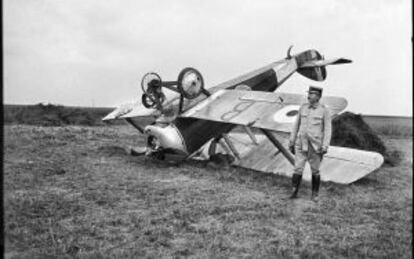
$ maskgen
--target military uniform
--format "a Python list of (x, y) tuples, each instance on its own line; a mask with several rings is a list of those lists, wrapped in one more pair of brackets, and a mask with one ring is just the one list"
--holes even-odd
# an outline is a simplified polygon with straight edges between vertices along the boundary
[[(308, 161), (310, 165), (312, 174), (312, 198), (315, 198), (318, 194), (320, 182), (320, 178), (319, 169), (323, 154), (327, 151), (331, 138), (331, 117), (329, 109), (323, 104), (317, 102), (312, 104), (310, 103), (303, 104), (300, 108), (290, 136), (289, 145), (290, 149), (295, 155), (294, 173), (292, 179), (294, 190), (291, 198), (295, 198), (297, 194), (301, 180), (306, 161)], [(321, 97), (322, 89), (320, 88), (311, 86), (308, 92), (317, 92)]]
[(311, 168), (312, 174), (319, 174), (319, 169), (321, 160), (320, 151), (323, 147), (328, 148), (331, 137), (331, 122), (330, 113), (324, 104), (317, 103), (314, 106), (308, 103), (301, 106), (290, 137), (290, 142), (295, 144), (295, 174), (302, 174), (307, 159), (309, 161)]

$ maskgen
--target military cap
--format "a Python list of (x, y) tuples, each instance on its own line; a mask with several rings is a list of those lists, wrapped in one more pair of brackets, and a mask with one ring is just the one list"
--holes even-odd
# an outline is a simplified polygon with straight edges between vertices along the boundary
[(322, 93), (323, 89), (319, 87), (311, 86), (310, 85), (308, 92), (309, 93), (313, 92), (319, 94), (317, 95), (322, 96)]

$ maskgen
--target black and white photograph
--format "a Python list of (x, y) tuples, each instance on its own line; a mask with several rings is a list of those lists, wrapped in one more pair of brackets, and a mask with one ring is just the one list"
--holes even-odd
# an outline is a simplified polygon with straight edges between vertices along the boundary
[(413, 90), (412, 2), (408, 0), (279, 0), (164, 0), (3, 0), (3, 254), (6, 258), (412, 258), (413, 194), (412, 110)]

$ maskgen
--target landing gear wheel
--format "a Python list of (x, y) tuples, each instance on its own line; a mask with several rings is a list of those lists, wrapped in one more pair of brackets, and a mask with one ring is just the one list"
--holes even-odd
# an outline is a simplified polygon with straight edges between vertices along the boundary
[(142, 104), (147, 108), (153, 108), (156, 104), (145, 92), (142, 96)]
[(204, 90), (204, 81), (202, 76), (200, 72), (197, 70), (193, 68), (187, 67), (189, 68), (184, 68), (179, 74), (177, 82), (178, 82), (177, 86), (180, 92), (185, 98), (189, 99), (193, 99), (199, 96)]
[(165, 95), (162, 91), (162, 82), (161, 78), (158, 74), (154, 73), (146, 73), (142, 79), (141, 84), (142, 92), (143, 90), (142, 101), (143, 105), (147, 108), (154, 108), (156, 105), (158, 109), (162, 109), (162, 104), (165, 100), (166, 99)]
[(145, 92), (142, 96), (142, 101), (143, 105), (147, 108), (153, 108), (157, 105), (157, 101), (155, 100), (158, 100), (160, 105), (164, 102), (166, 98), (164, 94), (161, 92), (156, 98), (152, 97), (146, 93)]

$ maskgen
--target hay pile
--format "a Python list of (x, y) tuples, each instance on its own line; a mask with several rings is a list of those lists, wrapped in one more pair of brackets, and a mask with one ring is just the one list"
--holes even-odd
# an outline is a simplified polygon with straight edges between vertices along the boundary
[(332, 120), (332, 135), (331, 146), (337, 146), (353, 148), (364, 150), (377, 152), (384, 156), (385, 164), (392, 165), (398, 164), (401, 160), (401, 153), (396, 151), (388, 152), (383, 141), (378, 136), (363, 119), (361, 115), (356, 114), (349, 112), (344, 112)]

